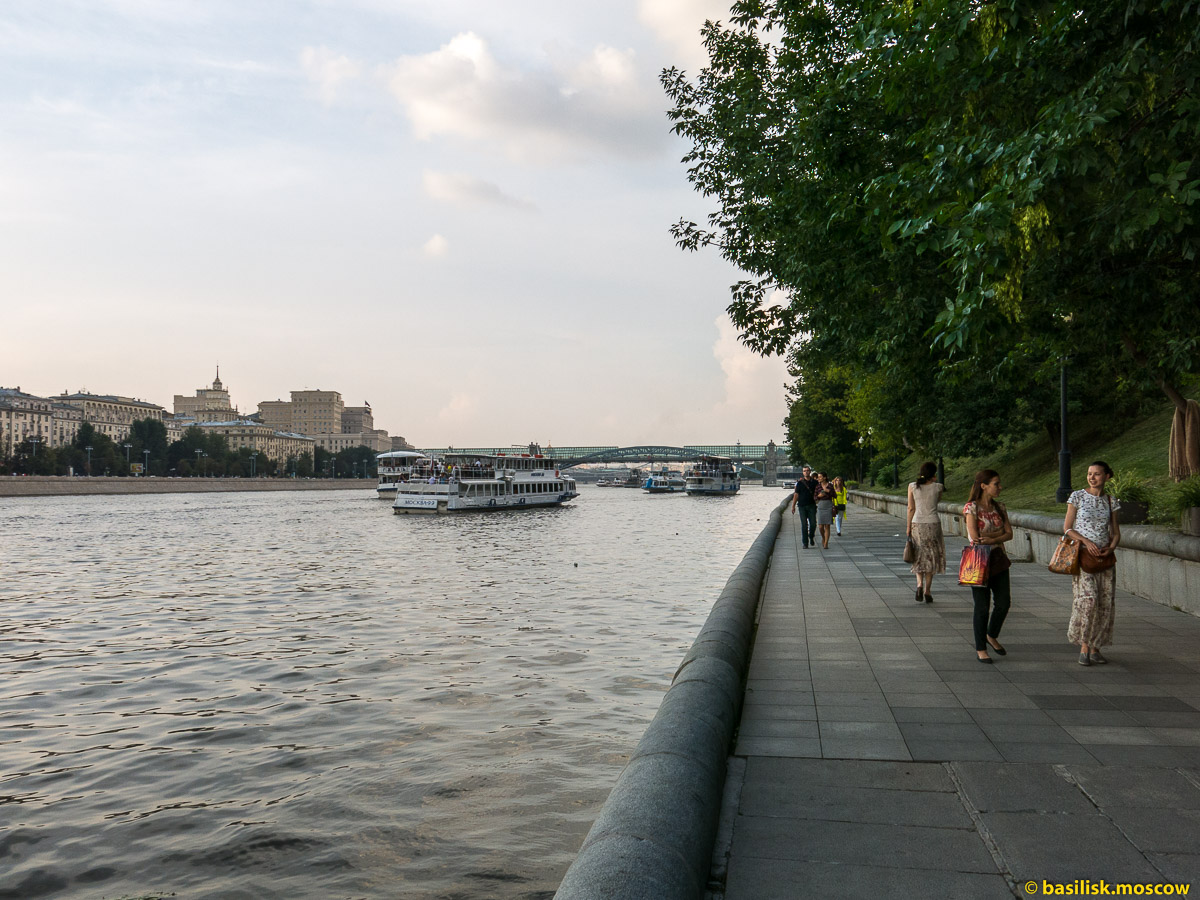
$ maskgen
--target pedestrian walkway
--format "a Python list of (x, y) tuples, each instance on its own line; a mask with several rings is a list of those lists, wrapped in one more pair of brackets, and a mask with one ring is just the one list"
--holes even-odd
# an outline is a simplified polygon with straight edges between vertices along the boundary
[(1071, 581), (1030, 563), (1013, 565), (1012, 608), (1000, 639), (1009, 653), (987, 666), (975, 661), (970, 590), (955, 583), (961, 539), (947, 538), (948, 573), (935, 579), (932, 605), (914, 602), (914, 581), (902, 559), (903, 521), (852, 506), (843, 537), (832, 536), (829, 549), (801, 548), (798, 518), (785, 514), (767, 578), (714, 861), (714, 875), (727, 900), (811, 897), (1009, 897), (1043, 893), (1044, 882), (1194, 883), (1200, 893), (1200, 619), (1118, 591), (1115, 638), (1105, 666), (1082, 667), (1066, 637)]

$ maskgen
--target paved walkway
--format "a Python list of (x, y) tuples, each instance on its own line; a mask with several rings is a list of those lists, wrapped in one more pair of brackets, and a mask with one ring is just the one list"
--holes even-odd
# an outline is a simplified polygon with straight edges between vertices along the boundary
[[(798, 521), (786, 513), (768, 576), (714, 860), (716, 883), (724, 876), (726, 900), (814, 897), (1026, 897), (1025, 882), (1041, 881), (1192, 882), (1200, 893), (1200, 619), (1118, 591), (1116, 637), (1105, 666), (1082, 667), (1065, 636), (1070, 606), (1070, 580), (1031, 563), (1013, 565), (1013, 606), (1000, 638), (1009, 654), (981, 666), (973, 653), (971, 596), (950, 571), (934, 581), (934, 603), (916, 604), (912, 578), (901, 560), (903, 521), (853, 506), (843, 537), (833, 536), (829, 550), (800, 548)], [(962, 540), (949, 538), (948, 569), (956, 573)]]

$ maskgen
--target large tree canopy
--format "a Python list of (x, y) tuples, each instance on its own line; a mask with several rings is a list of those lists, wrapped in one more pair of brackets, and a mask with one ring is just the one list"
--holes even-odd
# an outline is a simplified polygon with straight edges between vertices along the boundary
[(717, 204), (706, 225), (680, 221), (675, 238), (688, 249), (712, 245), (752, 278), (735, 286), (730, 313), (750, 347), (767, 352), (818, 353), (848, 364), (881, 396), (878, 409), (930, 407), (895, 436), (926, 448), (940, 427), (938, 400), (958, 385), (987, 382), (1011, 397), (1009, 413), (1044, 422), (1054, 402), (1050, 374), (1067, 354), (1096, 403), (1113, 403), (1154, 383), (1180, 404), (1176, 384), (1200, 367), (1197, 264), (1199, 172), (1192, 167), (1200, 141), (1200, 10), (1184, 0), (1096, 0), (1089, 2), (818, 0), (738, 0), (729, 25), (708, 23), (703, 31), (711, 62), (694, 80), (674, 68), (663, 73), (676, 131), (690, 141), (689, 179)]

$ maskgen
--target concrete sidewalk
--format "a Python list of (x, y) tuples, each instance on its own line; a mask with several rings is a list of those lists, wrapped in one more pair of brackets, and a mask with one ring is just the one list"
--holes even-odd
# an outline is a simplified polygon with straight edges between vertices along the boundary
[(1105, 666), (1082, 667), (1066, 638), (1071, 581), (1034, 564), (1013, 565), (1013, 605), (1000, 639), (1009, 654), (983, 666), (973, 653), (971, 592), (955, 582), (962, 540), (947, 539), (948, 572), (934, 581), (933, 604), (916, 604), (912, 577), (901, 560), (903, 520), (852, 506), (843, 537), (832, 536), (829, 550), (801, 549), (796, 517), (785, 514), (766, 585), (714, 860), (714, 895), (733, 900), (810, 897), (1009, 897), (1043, 892), (1043, 882), (1192, 882), (1200, 892), (1200, 619), (1118, 592), (1115, 638)]

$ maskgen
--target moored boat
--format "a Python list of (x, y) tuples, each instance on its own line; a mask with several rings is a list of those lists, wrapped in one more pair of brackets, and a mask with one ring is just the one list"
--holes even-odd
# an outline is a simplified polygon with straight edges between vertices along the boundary
[(409, 480), (398, 483), (393, 508), (396, 514), (427, 512), (437, 513), (478, 510), (522, 509), (561, 505), (579, 496), (575, 481), (560, 471), (555, 460), (537, 453), (484, 455), (466, 454), (449, 454), (418, 465)]
[(657, 472), (652, 472), (643, 484), (643, 488), (646, 493), (656, 494), (675, 493), (684, 493), (686, 486), (686, 482), (681, 473), (674, 471), (669, 471), (664, 468)]
[(414, 465), (420, 460), (430, 460), (426, 454), (416, 451), (393, 451), (376, 454), (378, 475), (377, 496), (381, 499), (393, 499), (396, 493), (396, 486), (399, 482), (409, 480), (412, 474)]
[(740, 478), (734, 461), (726, 457), (702, 456), (686, 473), (686, 492), (690, 495), (729, 495), (737, 493), (740, 487)]

